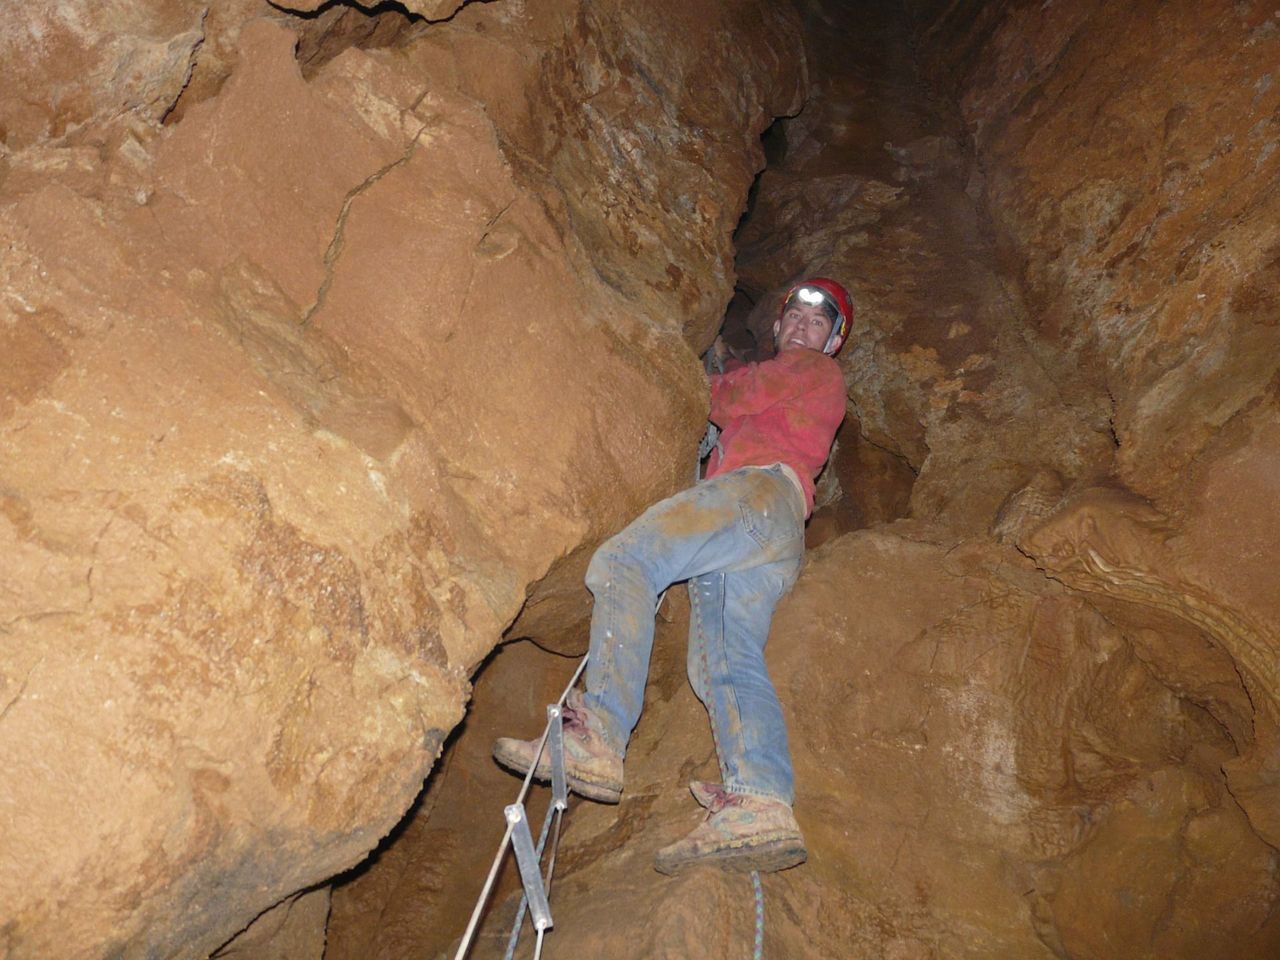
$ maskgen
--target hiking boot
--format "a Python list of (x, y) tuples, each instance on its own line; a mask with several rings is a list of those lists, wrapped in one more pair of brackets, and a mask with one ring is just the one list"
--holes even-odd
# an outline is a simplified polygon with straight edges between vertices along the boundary
[[(603, 737), (587, 725), (587, 714), (576, 691), (572, 691), (562, 709), (564, 750), (566, 781), (568, 788), (586, 798), (605, 803), (619, 803), (623, 784), (623, 758), (603, 741)], [(499, 764), (519, 774), (527, 774), (538, 752), (539, 740), (519, 740), (501, 737), (494, 743), (493, 756)], [(548, 782), (552, 778), (549, 743), (538, 761), (533, 777), (540, 782)]]
[(729, 792), (720, 784), (696, 781), (689, 785), (695, 799), (709, 811), (706, 820), (686, 837), (658, 851), (655, 860), (655, 869), (670, 876), (689, 866), (708, 865), (727, 870), (746, 872), (754, 871), (771, 872), (786, 869), (804, 862), (807, 856), (804, 841), (790, 806), (779, 800)]

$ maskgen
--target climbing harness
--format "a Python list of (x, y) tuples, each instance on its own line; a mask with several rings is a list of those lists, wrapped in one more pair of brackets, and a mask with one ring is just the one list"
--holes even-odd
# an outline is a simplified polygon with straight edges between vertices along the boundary
[[(566, 697), (576, 683), (587, 663), (588, 655), (583, 657), (570, 681), (556, 703), (547, 706), (548, 721), (540, 739), (537, 753), (523, 782), (515, 802), (504, 808), (505, 833), (454, 959), (463, 960), (470, 948), (476, 929), (509, 845), (514, 850), (523, 888), (523, 893), (508, 944), (505, 960), (512, 960), (527, 911), (531, 915), (536, 933), (534, 960), (540, 960), (545, 932), (554, 925), (548, 902), (563, 815), (569, 804), (563, 746), (563, 708)], [(552, 773), (552, 801), (548, 808), (535, 849), (528, 823), (524, 802), (544, 750), (549, 750)], [(541, 862), (548, 836), (554, 825), (550, 857), (544, 877)]]

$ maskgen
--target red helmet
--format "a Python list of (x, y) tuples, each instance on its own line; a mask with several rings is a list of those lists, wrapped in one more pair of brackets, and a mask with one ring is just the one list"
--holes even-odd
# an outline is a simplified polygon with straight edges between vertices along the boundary
[(782, 314), (796, 300), (810, 305), (823, 304), (832, 321), (832, 330), (822, 351), (826, 354), (834, 356), (847, 333), (855, 311), (849, 294), (845, 287), (836, 281), (823, 277), (812, 277), (799, 282), (789, 289), (782, 303)]

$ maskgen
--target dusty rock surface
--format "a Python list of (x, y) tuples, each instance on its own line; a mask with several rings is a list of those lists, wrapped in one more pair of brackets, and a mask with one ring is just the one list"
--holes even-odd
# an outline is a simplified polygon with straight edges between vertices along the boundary
[[(1084, 3), (913, 4), (914, 37), (878, 9), (843, 22), (823, 4), (805, 4), (812, 99), (764, 138), (770, 160), (739, 238), (740, 298), (731, 315), (738, 347), (764, 349), (781, 285), (815, 271), (847, 278), (862, 312), (844, 360), (859, 443), (843, 442), (833, 473), (846, 492), (815, 518), (817, 550), (775, 622), (770, 661), (789, 713), (810, 863), (767, 880), (767, 955), (912, 958), (1266, 958), (1280, 950), (1277, 895), (1276, 640), (1276, 425), (1273, 260), (1276, 23), (1260, 4), (1113, 6)], [(573, 815), (558, 873), (556, 951), (624, 957), (711, 955), (750, 950), (750, 891), (744, 880), (708, 872), (670, 881), (648, 871), (652, 852), (697, 822), (682, 781), (715, 773), (704, 717), (683, 682), (681, 626), (663, 629), (645, 715), (628, 758), (628, 792), (618, 809), (582, 805)], [(905, 512), (914, 520), (841, 536), (843, 531)], [(500, 932), (489, 928), (480, 955), (501, 956)], [(872, 477), (876, 495), (863, 499), (854, 484)], [(912, 42), (935, 86), (920, 82)]]
[(160, 0), (144, 4), (128, 0), (109, 0), (101, 3), (28, 4), (11, 2), (0, 9), (0, 60), (3, 64), (4, 85), (0, 93), (0, 139), (9, 151), (58, 138), (85, 125), (131, 115), (153, 122), (162, 119), (181, 94), (203, 38), (204, 5), (178, 0)]
[[(963, 125), (953, 106), (928, 90), (916, 69), (905, 24), (890, 6), (866, 9), (851, 18), (839, 5), (807, 4), (813, 94), (800, 115), (780, 122), (770, 134), (772, 156), (738, 236), (740, 287), (756, 305), (746, 322), (760, 344), (767, 345), (783, 288), (807, 274), (840, 278), (851, 291), (858, 312), (842, 356), (857, 435), (882, 453), (880, 466), (869, 471), (857, 463), (840, 470), (856, 500), (863, 477), (911, 471), (909, 515), (940, 520), (960, 531), (985, 530), (1000, 503), (1041, 465), (1072, 478), (1106, 475), (1115, 448), (1107, 420), (1108, 407), (1046, 343), (1031, 333), (1018, 293), (999, 275), (991, 238), (967, 188)], [(854, 514), (843, 530), (859, 525)]]
[[(409, 14), (418, 16), (427, 21), (446, 20), (459, 10), (468, 0), (407, 0), (402, 6)], [(329, 5), (326, 0), (290, 0), (279, 5), (283, 8), (299, 12), (316, 12)], [(378, 0), (354, 5), (375, 12), (381, 4)]]
[(231, 941), (211, 955), (211, 960), (322, 960), (327, 950), (327, 930), (331, 905), (331, 891), (327, 884), (300, 893), (285, 899), (257, 917), (250, 926)]
[[(1267, 957), (1280, 947), (1279, 856), (1254, 830), (1220, 773), (1238, 748), (1203, 696), (1171, 689), (1149, 635), (1129, 634), (1010, 545), (949, 539), (944, 528), (904, 522), (844, 536), (811, 553), (801, 579), (776, 616), (768, 661), (787, 714), (798, 783), (797, 813), (810, 849), (806, 865), (765, 879), (767, 956), (938, 958), (1120, 958)], [(685, 604), (679, 602), (672, 623), (660, 622), (646, 710), (628, 752), (625, 796), (617, 808), (579, 802), (571, 811), (557, 862), (549, 952), (629, 958), (748, 954), (753, 934), (752, 895), (748, 878), (704, 869), (671, 880), (651, 870), (653, 852), (695, 825), (700, 813), (682, 784), (717, 774), (705, 714), (683, 679)], [(1226, 661), (1202, 642), (1162, 656), (1198, 659), (1221, 704), (1244, 697), (1240, 683), (1211, 668)], [(472, 956), (502, 957), (514, 898), (495, 905)]]
[(928, 28), (925, 46), (938, 75), (954, 85), (985, 176), (980, 187), (1003, 249), (1018, 270), (1034, 322), (1084, 365), (1095, 366), (1114, 398), (1120, 476), (1143, 496), (1176, 496), (1183, 473), (1227, 423), (1267, 398), (1278, 367), (1276, 283), (1280, 201), (1275, 188), (1280, 167), (1280, 93), (1273, 74), (1280, 59), (1280, 22), (1273, 8), (1254, 3), (1112, 5), (1082, 1), (1061, 5), (1010, 4), (985, 23), (970, 16), (974, 4), (919, 5)]
[[(648, 501), (684, 482), (704, 407), (703, 380), (684, 335), (710, 330), (731, 289), (729, 235), (760, 157), (757, 133), (798, 95), (796, 64), (772, 50), (795, 28), (793, 15), (750, 5), (702, 5), (709, 31), (752, 25), (750, 67), (717, 65), (688, 31), (699, 5), (685, 4), (630, 46), (618, 16), (597, 7), (475, 3), (441, 26), (396, 16), (394, 31), (354, 31), (239, 2), (223, 6), (111, 4), (77, 19), (63, 6), (6, 5), (0, 25), (3, 58), (3, 155), (0, 159), (0, 550), (1, 555), (0, 774), (0, 954), (17, 957), (206, 956), (268, 907), (357, 863), (407, 810), (468, 697), (468, 676), (524, 606), (530, 590)], [(573, 209), (582, 196), (645, 170), (650, 191), (626, 220), (648, 224), (635, 276), (659, 263), (684, 271), (633, 295), (601, 279), (609, 262), (630, 254), (602, 208)], [(649, 75), (681, 80), (643, 113), (608, 92)], [(716, 130), (709, 154), (686, 157), (687, 117)], [(585, 118), (573, 91), (587, 82), (602, 94)], [(218, 61), (197, 71), (202, 21)], [(542, 115), (576, 127), (557, 132), (529, 118)]]
[[(711, 339), (735, 283), (730, 237), (766, 151), (771, 162), (739, 233), (738, 342), (765, 351), (780, 287), (806, 272), (845, 278), (861, 310), (844, 361), (852, 415), (824, 487), (809, 566), (776, 620), (770, 661), (789, 716), (810, 862), (766, 881), (768, 956), (1260, 960), (1279, 952), (1280, 671), (1277, 667), (1277, 286), (1280, 18), (1262, 3), (909, 2), (910, 24), (882, 5), (719, 3), (416, 3), (399, 6), (115, 1), (91, 6), (7, 4), (0, 17), (0, 750), (0, 955), (246, 958), (444, 954), (477, 887), (444, 879), (487, 866), (495, 814), (515, 783), (484, 760), (493, 732), (533, 733), (565, 662), (515, 646), (411, 819), (331, 895), (324, 883), (360, 862), (407, 810), (468, 700), (470, 675), (504, 633), (580, 651), (581, 571), (594, 543), (686, 478), (706, 399), (693, 354)], [(662, 879), (650, 858), (699, 816), (682, 783), (716, 770), (705, 718), (683, 679), (683, 614), (677, 597), (664, 624), (622, 805), (573, 809), (557, 872), (555, 950), (582, 956), (688, 957), (750, 950), (750, 885), (714, 872)], [(508, 875), (474, 955), (500, 957), (512, 901)]]
[[(1280, 673), (1277, 669), (1277, 577), (1271, 559), (1280, 542), (1272, 505), (1280, 491), (1274, 466), (1280, 456), (1276, 274), (1280, 244), (1280, 94), (1274, 74), (1280, 59), (1280, 16), (1261, 4), (1116, 5), (1081, 3), (992, 5), (976, 17), (973, 4), (914, 3), (925, 58), (939, 82), (954, 85), (983, 175), (970, 185), (989, 211), (1003, 258), (1016, 275), (1037, 332), (1096, 379), (1110, 398), (1116, 442), (1115, 490), (1086, 489), (1070, 497), (1046, 527), (1020, 542), (1050, 574), (1097, 600), (1118, 621), (1177, 647), (1206, 643), (1240, 675), (1249, 705), (1215, 708), (1242, 751), (1227, 767), (1229, 785), (1261, 836), (1276, 845), (1280, 781), (1275, 754)], [(1172, 656), (1163, 673), (1174, 689), (1204, 692), (1208, 680), (1196, 663)]]
[(803, 901), (830, 900), (829, 888), (852, 892), (857, 912), (880, 921), (861, 933), (866, 955), (965, 957), (1132, 957), (1265, 956), (1276, 948), (1276, 852), (1256, 834), (1223, 781), (1219, 765), (1234, 756), (1236, 746), (1194, 698), (1179, 696), (1146, 661), (1145, 650), (1088, 602), (1041, 576), (1023, 556), (985, 544), (949, 542), (930, 529), (901, 525), (843, 538), (818, 554), (775, 628), (784, 641), (777, 655), (779, 685), (796, 705), (793, 735), (810, 771), (800, 804), (817, 852), (808, 868), (786, 875)]
[[(505, 830), (502, 808), (515, 801), (522, 782), (497, 766), (490, 757), (493, 740), (505, 735), (539, 735), (545, 720), (545, 705), (557, 701), (579, 661), (546, 653), (528, 641), (506, 645), (494, 654), (477, 680), (467, 719), (459, 728), (412, 812), (374, 856), (334, 884), (324, 960), (391, 960), (412, 956), (431, 958), (449, 954), (467, 922)], [(501, 901), (519, 887), (513, 862), (506, 862), (498, 877), (494, 898)], [(529, 798), (528, 813), (536, 835), (546, 811), (548, 792), (538, 787)], [(494, 920), (508, 920), (514, 906)], [(498, 937), (501, 921), (491, 928)]]

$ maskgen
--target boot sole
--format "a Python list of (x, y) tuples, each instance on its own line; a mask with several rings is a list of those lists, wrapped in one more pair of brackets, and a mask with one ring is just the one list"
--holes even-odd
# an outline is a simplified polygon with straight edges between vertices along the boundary
[[(616, 786), (584, 780), (566, 769), (566, 785), (572, 791), (587, 799), (606, 804), (616, 804), (620, 802), (621, 786)], [(529, 772), (529, 762), (525, 757), (513, 751), (506, 750), (501, 744), (493, 749), (493, 758), (505, 768), (522, 776)], [(544, 760), (538, 764), (534, 774), (534, 779), (541, 783), (549, 783), (551, 778), (550, 763)]]
[(808, 856), (802, 841), (795, 838), (788, 838), (745, 847), (725, 848), (688, 856), (663, 857), (660, 851), (655, 858), (654, 867), (659, 872), (672, 877), (689, 867), (706, 866), (732, 872), (778, 872), (804, 863)]

